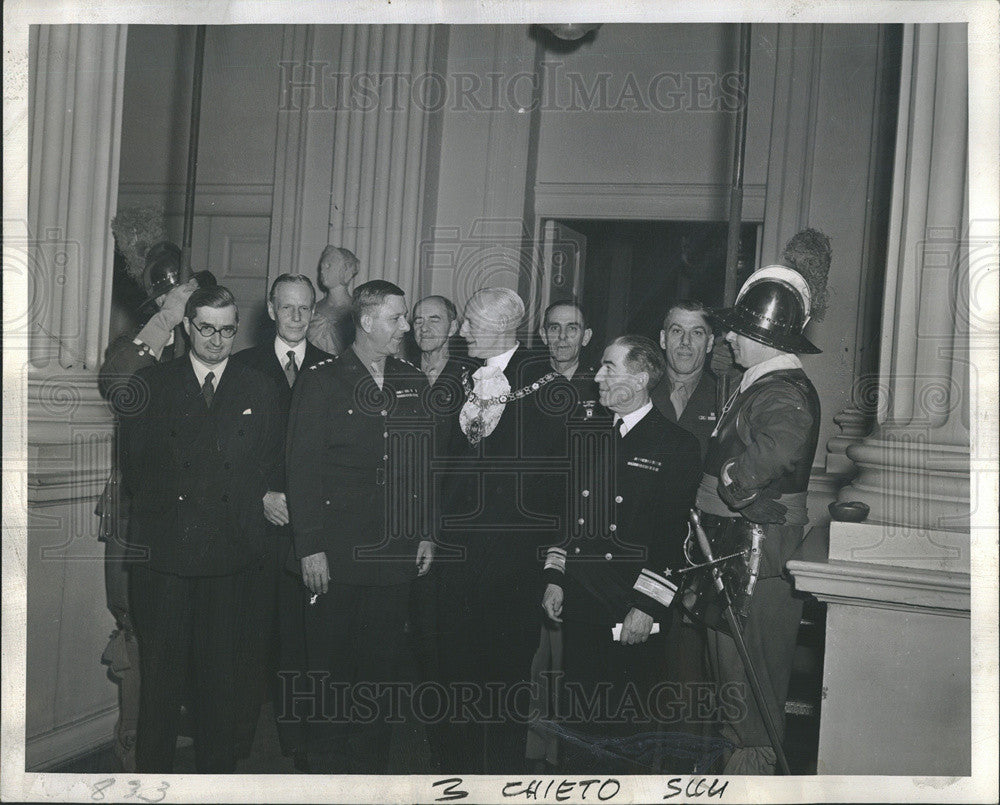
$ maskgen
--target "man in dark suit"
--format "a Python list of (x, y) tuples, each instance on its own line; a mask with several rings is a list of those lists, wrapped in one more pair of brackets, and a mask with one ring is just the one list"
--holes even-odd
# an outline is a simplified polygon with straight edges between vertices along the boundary
[[(538, 642), (541, 614), (537, 603), (542, 554), (565, 526), (565, 459), (566, 423), (574, 395), (565, 378), (551, 370), (547, 354), (531, 354), (517, 340), (517, 330), (524, 317), (525, 307), (518, 295), (504, 287), (480, 290), (467, 301), (461, 334), (469, 344), (469, 356), (484, 361), (483, 367), (462, 376), (466, 402), (451, 420), (448, 467), (443, 476), (445, 509), (437, 533), (442, 544), (442, 668), (456, 686), (469, 686), (469, 692), (480, 700), (482, 718), (474, 717), (472, 726), (454, 725), (443, 764), (445, 772), (521, 771), (525, 765), (527, 707), (514, 700), (514, 687), (527, 681)], [(494, 708), (487, 699), (490, 683), (512, 694)]]
[[(375, 279), (356, 288), (353, 299), (356, 334), (354, 344), (337, 358), (319, 363), (303, 373), (294, 390), (287, 435), (287, 491), (295, 551), (310, 598), (306, 606), (306, 642), (311, 678), (302, 688), (323, 689), (310, 730), (310, 764), (312, 771), (386, 773), (388, 764), (390, 703), (373, 685), (396, 682), (412, 580), (428, 571), (434, 554), (428, 518), (429, 468), (432, 423), (424, 411), (427, 381), (416, 367), (395, 357), (409, 328), (403, 291), (392, 283)], [(359, 706), (367, 711), (360, 724), (352, 716)]]
[(133, 499), (129, 531), (130, 543), (146, 551), (146, 561), (132, 565), (131, 602), (138, 635), (143, 678), (137, 741), (137, 770), (168, 773), (172, 770), (179, 709), (187, 673), (191, 673), (194, 699), (196, 767), (199, 772), (225, 773), (234, 771), (240, 714), (246, 712), (257, 670), (265, 660), (254, 652), (253, 634), (260, 628), (258, 594), (269, 572), (272, 550), (267, 541), (264, 501), (281, 437), (274, 384), (252, 368), (230, 364), (229, 357), (238, 324), (238, 310), (230, 290), (220, 287), (196, 290), (188, 299), (183, 320), (192, 347), (186, 356), (141, 370), (134, 376), (133, 391), (140, 403), (124, 418), (124, 482)]
[[(150, 247), (145, 256), (143, 283), (147, 297), (139, 309), (148, 317), (142, 325), (130, 328), (112, 341), (107, 348), (98, 376), (98, 389), (116, 413), (129, 411), (134, 402), (132, 378), (140, 369), (171, 360), (174, 356), (175, 328), (182, 322), (186, 301), (203, 280), (207, 286), (216, 282), (207, 271), (185, 283), (179, 283), (181, 250), (169, 241), (162, 241)], [(99, 538), (105, 542), (105, 583), (108, 608), (115, 618), (117, 627), (102, 657), (120, 681), (119, 713), (114, 751), (124, 771), (135, 771), (135, 742), (139, 708), (140, 664), (128, 593), (129, 564), (136, 552), (128, 547), (127, 538), (131, 500), (122, 488), (121, 453), (124, 449), (124, 439), (116, 435), (112, 461), (112, 470), (95, 512), (100, 518)]]
[[(657, 715), (649, 694), (663, 674), (664, 637), (679, 584), (670, 573), (686, 565), (682, 548), (699, 478), (700, 453), (696, 438), (657, 412), (649, 398), (649, 388), (658, 382), (666, 367), (656, 345), (645, 337), (628, 335), (616, 339), (606, 348), (597, 377), (601, 403), (615, 414), (583, 453), (592, 471), (581, 473), (585, 486), (572, 492), (581, 513), (568, 540), (548, 551), (544, 574), (547, 582), (541, 608), (554, 622), (564, 622), (566, 679), (575, 684), (565, 690), (580, 697), (567, 696), (567, 727), (593, 739), (620, 738), (656, 730)], [(583, 751), (567, 743), (567, 770), (583, 772), (658, 772), (631, 754), (626, 740), (608, 753)], [(620, 708), (630, 706), (639, 712), (625, 720), (616, 716)], [(599, 702), (598, 711), (580, 717), (585, 702)], [(609, 695), (604, 700), (598, 695), (603, 685)]]
[(650, 393), (654, 404), (669, 421), (675, 422), (698, 438), (703, 458), (716, 423), (718, 406), (716, 377), (705, 365), (706, 357), (711, 354), (714, 343), (713, 329), (708, 312), (700, 301), (680, 300), (671, 304), (666, 314), (660, 334), (660, 344), (666, 359), (666, 374)]
[[(278, 676), (274, 682), (277, 728), (280, 746), (284, 755), (293, 757), (297, 770), (307, 771), (305, 726), (295, 712), (291, 679), (286, 675), (304, 672), (306, 664), (301, 576), (286, 571), (285, 564), (293, 547), (285, 489), (284, 437), (281, 444), (264, 500), (264, 512), (272, 530), (271, 540), (275, 551), (274, 559), (276, 607), (271, 608), (276, 614), (277, 632), (270, 640), (272, 646), (277, 643)], [(277, 277), (270, 288), (267, 310), (276, 327), (275, 338), (235, 354), (232, 363), (252, 367), (272, 379), (277, 393), (283, 438), (294, 386), (301, 371), (333, 356), (317, 348), (305, 339), (315, 303), (315, 291), (309, 277), (285, 273)], [(256, 710), (252, 708), (250, 729), (256, 724)], [(258, 636), (266, 642), (270, 637), (263, 629)]]

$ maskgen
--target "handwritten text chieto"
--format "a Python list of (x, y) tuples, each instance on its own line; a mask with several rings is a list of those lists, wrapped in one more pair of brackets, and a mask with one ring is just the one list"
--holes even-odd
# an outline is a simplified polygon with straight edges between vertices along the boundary
[[(532, 778), (525, 780), (509, 780), (503, 784), (500, 792), (505, 799), (539, 802), (563, 802), (573, 799), (581, 801), (607, 802), (615, 799), (622, 790), (621, 781), (615, 778), (594, 778), (575, 780), (563, 778)], [(667, 789), (662, 798), (667, 801), (682, 794), (691, 799), (703, 797), (723, 799), (729, 780), (701, 777), (674, 777), (666, 781)], [(440, 789), (436, 802), (466, 799), (469, 795), (462, 777), (452, 777), (435, 781), (432, 786)]]

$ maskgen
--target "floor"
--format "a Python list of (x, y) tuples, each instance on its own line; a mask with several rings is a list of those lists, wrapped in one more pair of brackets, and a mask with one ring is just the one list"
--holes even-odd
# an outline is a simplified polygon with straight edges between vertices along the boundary
[[(787, 715), (785, 751), (793, 775), (815, 774), (819, 721), (819, 691), (822, 669), (822, 645), (809, 645), (816, 639), (808, 636), (813, 633), (804, 628), (800, 632), (799, 641), (804, 661), (799, 673), (793, 675), (792, 696), (800, 692), (797, 688), (804, 688), (802, 698), (815, 702), (815, 709), (804, 715)], [(291, 758), (283, 756), (280, 749), (272, 704), (267, 702), (262, 706), (254, 741), (249, 756), (237, 762), (236, 774), (297, 774)], [(393, 726), (389, 773), (394, 774), (435, 774), (436, 770), (423, 725), (411, 717)], [(49, 771), (83, 774), (88, 773), (116, 773), (121, 771), (110, 744)], [(178, 741), (174, 773), (195, 773), (193, 744), (190, 738), (182, 737)], [(406, 664), (410, 673), (415, 673), (412, 654), (408, 653)]]

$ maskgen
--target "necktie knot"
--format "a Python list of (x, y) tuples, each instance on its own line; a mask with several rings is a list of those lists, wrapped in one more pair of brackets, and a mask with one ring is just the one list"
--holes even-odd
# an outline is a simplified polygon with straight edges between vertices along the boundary
[(690, 397), (690, 389), (686, 383), (676, 382), (673, 386), (670, 396), (670, 400), (673, 406), (677, 419), (681, 417)]
[(213, 382), (215, 376), (213, 371), (206, 374), (205, 379), (202, 385), (202, 394), (207, 406), (210, 407), (214, 396), (215, 390)]

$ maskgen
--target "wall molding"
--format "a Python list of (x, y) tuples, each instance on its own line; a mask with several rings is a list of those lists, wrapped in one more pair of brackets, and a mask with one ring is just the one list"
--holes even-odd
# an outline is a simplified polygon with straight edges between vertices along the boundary
[(102, 491), (110, 470), (114, 417), (108, 405), (97, 391), (97, 373), (82, 371), (46, 372), (31, 371), (27, 379), (27, 454), (23, 469), (27, 476), (27, 500), (29, 507), (52, 506), (75, 501), (96, 498)]
[(812, 562), (793, 560), (787, 563), (788, 571), (794, 576), (796, 589), (810, 592), (822, 601), (846, 605), (912, 612), (916, 611), (965, 619), (970, 619), (970, 575), (965, 573), (926, 570), (914, 568), (837, 560), (826, 562)]
[(77, 720), (35, 736), (29, 736), (25, 742), (25, 772), (40, 772), (82, 756), (114, 740), (114, 731), (118, 716), (118, 705), (109, 706)]
[[(534, 189), (535, 212), (538, 217), (577, 217), (595, 219), (629, 219), (722, 221), (727, 219), (730, 189), (728, 184), (704, 183), (655, 183), (537, 182)], [(763, 219), (766, 191), (765, 184), (748, 184), (744, 186), (743, 218), (750, 221)]]
[[(195, 202), (195, 216), (248, 217), (271, 217), (272, 207), (273, 183), (197, 183)], [(119, 187), (118, 208), (130, 206), (161, 206), (167, 216), (183, 214), (186, 186), (180, 183), (122, 182)]]

